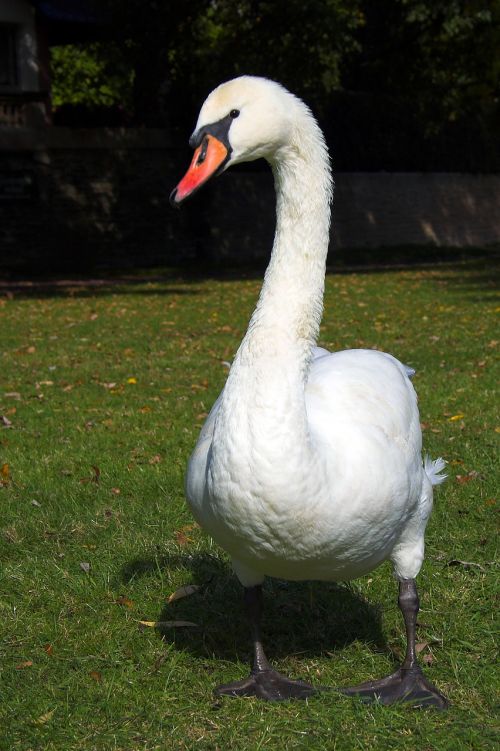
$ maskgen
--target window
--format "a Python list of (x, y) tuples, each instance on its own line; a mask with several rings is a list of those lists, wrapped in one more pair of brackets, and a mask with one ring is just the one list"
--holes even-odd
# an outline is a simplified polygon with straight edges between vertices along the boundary
[(0, 24), (0, 88), (9, 88), (16, 87), (18, 83), (16, 51), (17, 27), (11, 24)]

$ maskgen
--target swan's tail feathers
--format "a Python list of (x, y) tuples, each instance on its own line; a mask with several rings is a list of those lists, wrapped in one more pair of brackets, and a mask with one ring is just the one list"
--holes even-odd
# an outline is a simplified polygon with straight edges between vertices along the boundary
[(441, 457), (433, 461), (427, 454), (424, 459), (424, 470), (432, 485), (438, 485), (442, 483), (447, 479), (448, 475), (439, 473), (445, 468), (446, 461)]
[(414, 376), (416, 372), (416, 370), (410, 366), (403, 364), (407, 377), (411, 380)]

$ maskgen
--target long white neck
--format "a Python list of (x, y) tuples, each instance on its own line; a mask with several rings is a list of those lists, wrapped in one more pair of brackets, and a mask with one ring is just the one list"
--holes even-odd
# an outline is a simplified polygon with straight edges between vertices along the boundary
[(272, 253), (257, 306), (233, 367), (253, 365), (260, 360), (288, 355), (286, 359), (291, 355), (304, 380), (307, 376), (311, 348), (317, 339), (322, 313), (326, 257), (328, 249), (332, 184), (328, 155), (320, 129), (307, 110), (301, 114), (292, 141), (272, 162), (277, 198), (277, 217), (275, 238)]
[(254, 449), (260, 441), (259, 436), (265, 436), (265, 461), (279, 461), (289, 451), (307, 453), (308, 434), (304, 392), (311, 358), (311, 349), (317, 338), (322, 311), (326, 257), (328, 248), (332, 184), (328, 156), (321, 132), (306, 107), (300, 111), (293, 138), (272, 163), (277, 196), (277, 221), (274, 245), (258, 303), (230, 371), (215, 427), (214, 452), (218, 454), (218, 436), (229, 452), (222, 463), (234, 461), (229, 457), (249, 453), (248, 463), (256, 462)]

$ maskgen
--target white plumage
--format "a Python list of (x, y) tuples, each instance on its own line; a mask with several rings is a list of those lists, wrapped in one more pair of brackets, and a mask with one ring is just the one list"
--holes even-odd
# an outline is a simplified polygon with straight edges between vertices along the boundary
[[(411, 630), (419, 602), (412, 581), (420, 570), (424, 553), (424, 532), (432, 506), (432, 485), (441, 482), (442, 460), (422, 462), (420, 425), (416, 394), (409, 377), (415, 372), (390, 355), (372, 350), (354, 349), (331, 354), (316, 345), (321, 317), (329, 232), (332, 183), (329, 159), (323, 136), (308, 107), (278, 84), (264, 79), (243, 76), (218, 87), (203, 104), (192, 142), (201, 143), (206, 134), (219, 135), (224, 124), (223, 140), (230, 151), (226, 166), (264, 156), (274, 172), (277, 200), (276, 235), (259, 300), (229, 373), (227, 383), (207, 419), (188, 465), (187, 498), (195, 518), (231, 556), (236, 574), (249, 593), (268, 576), (290, 579), (348, 580), (365, 574), (389, 558), (400, 583), (400, 605)], [(255, 630), (255, 659), (251, 679), (221, 688), (222, 693), (280, 698), (297, 694), (297, 685), (272, 671), (261, 651), (260, 638)], [(212, 142), (207, 140), (201, 157), (195, 155), (190, 171), (196, 172)], [(416, 670), (410, 637), (405, 669)], [(371, 696), (383, 693), (388, 679), (370, 685)], [(431, 686), (430, 701), (444, 707), (446, 700)], [(179, 186), (185, 193), (193, 190), (190, 173)], [(400, 698), (401, 675), (390, 678), (397, 683)], [(258, 611), (252, 620), (258, 630)], [(391, 693), (383, 701), (395, 701)]]
[(267, 575), (291, 579), (347, 580), (367, 573), (390, 557), (399, 579), (415, 578), (423, 559), (425, 526), (432, 506), (431, 478), (437, 479), (431, 464), (423, 468), (417, 399), (406, 368), (392, 356), (372, 350), (352, 350), (331, 354), (315, 345), (321, 313), (332, 186), (328, 156), (320, 129), (305, 105), (272, 81), (243, 77), (215, 89), (203, 107), (196, 129), (222, 117), (236, 101), (243, 114), (231, 125), (230, 138), (235, 155), (231, 162), (264, 155), (271, 161), (276, 181), (278, 210), (276, 240), (257, 308), (233, 363), (226, 386), (206, 422), (188, 467), (187, 496), (196, 519), (232, 557), (236, 573), (245, 586), (257, 584)]

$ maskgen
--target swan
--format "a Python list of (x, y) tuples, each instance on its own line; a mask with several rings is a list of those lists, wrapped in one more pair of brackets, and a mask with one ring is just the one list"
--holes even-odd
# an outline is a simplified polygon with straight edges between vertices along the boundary
[(424, 557), (424, 531), (432, 506), (433, 486), (443, 481), (443, 459), (422, 461), (421, 433), (416, 393), (409, 379), (413, 372), (389, 354), (363, 348), (331, 353), (316, 346), (322, 310), (333, 184), (328, 153), (323, 135), (309, 107), (279, 84), (260, 77), (242, 76), (219, 85), (204, 102), (189, 144), (195, 151), (190, 167), (169, 198), (177, 208), (211, 178), (235, 164), (264, 157), (273, 169), (277, 201), (275, 240), (257, 306), (230, 369), (226, 384), (205, 422), (187, 468), (186, 497), (196, 520), (230, 556), (235, 573), (244, 588), (244, 598), (253, 640), (253, 661), (249, 677), (216, 688), (218, 695), (253, 696), (269, 700), (306, 698), (316, 691), (312, 685), (280, 675), (267, 660), (261, 639), (262, 583), (266, 576), (295, 580), (345, 581), (362, 576), (390, 559), (399, 585), (398, 602), (406, 627), (407, 651), (400, 668), (389, 677), (338, 690), (387, 705), (399, 700), (445, 708), (448, 700), (429, 682), (416, 662), (415, 633), (419, 602), (415, 581)]

